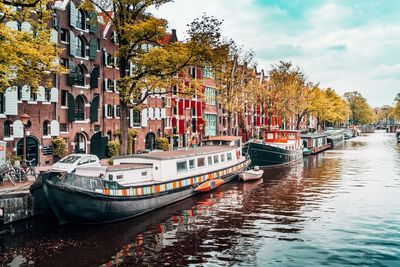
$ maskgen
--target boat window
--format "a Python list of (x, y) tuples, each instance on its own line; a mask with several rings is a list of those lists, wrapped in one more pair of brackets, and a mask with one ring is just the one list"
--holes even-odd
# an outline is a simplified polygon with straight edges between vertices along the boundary
[(267, 135), (267, 139), (273, 139), (273, 133), (268, 133)]
[(208, 164), (209, 166), (213, 164), (212, 158), (210, 155), (208, 158)]
[(119, 180), (123, 179), (123, 175), (118, 175), (117, 174), (116, 179)]
[(177, 167), (177, 171), (178, 173), (182, 172), (187, 171), (187, 161), (180, 161), (182, 162), (178, 162), (176, 163)]
[(221, 162), (225, 162), (225, 154), (221, 154)]
[(189, 169), (191, 170), (195, 168), (195, 161), (196, 160), (192, 159), (190, 160), (189, 161)]
[(96, 157), (92, 156), (90, 156), (90, 162), (96, 162), (97, 161)]
[(219, 159), (218, 155), (214, 155), (214, 162), (216, 165), (219, 161)]
[(240, 147), (240, 140), (239, 139), (235, 141), (235, 148)]
[(232, 160), (232, 153), (230, 152), (228, 153), (227, 154), (227, 160), (230, 161)]
[(295, 134), (293, 133), (289, 133), (289, 139), (295, 139)]
[(145, 171), (140, 174), (143, 176), (147, 176), (147, 171)]
[(198, 158), (197, 161), (197, 166), (200, 167), (204, 167), (205, 165), (205, 158)]

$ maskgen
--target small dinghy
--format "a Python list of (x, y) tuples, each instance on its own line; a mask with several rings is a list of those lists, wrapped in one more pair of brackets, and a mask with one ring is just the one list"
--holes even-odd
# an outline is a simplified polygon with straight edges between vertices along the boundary
[(252, 181), (260, 179), (263, 175), (264, 171), (259, 168), (259, 166), (255, 166), (252, 170), (247, 170), (240, 173), (239, 174), (239, 179), (245, 182), (250, 181)]
[(224, 182), (223, 180), (218, 178), (219, 179), (215, 179), (209, 180), (205, 182), (198, 186), (195, 190), (197, 192), (207, 192), (214, 189), (215, 188), (223, 184)]

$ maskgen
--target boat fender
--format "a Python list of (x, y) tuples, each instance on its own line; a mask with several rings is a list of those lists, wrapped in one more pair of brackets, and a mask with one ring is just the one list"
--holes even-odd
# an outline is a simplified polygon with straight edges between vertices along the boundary
[(210, 184), (210, 188), (213, 189), (214, 189), (216, 184), (215, 185), (215, 181), (211, 181)]

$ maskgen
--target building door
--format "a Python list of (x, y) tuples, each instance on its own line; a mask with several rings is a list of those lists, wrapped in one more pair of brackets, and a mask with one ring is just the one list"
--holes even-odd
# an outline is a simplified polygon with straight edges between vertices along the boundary
[[(39, 164), (39, 144), (35, 137), (27, 136), (26, 139), (26, 159), (29, 160), (34, 160), (32, 164), (35, 165), (35, 166)], [(17, 156), (19, 156), (23, 159), (23, 146), (24, 142), (22, 137), (18, 142), (17, 145)]]
[(153, 133), (148, 133), (146, 136), (145, 141), (146, 139), (145, 144), (145, 149), (154, 150), (155, 148), (155, 134)]
[(76, 133), (75, 138), (75, 153), (86, 154), (86, 138), (84, 134), (82, 133)]
[(102, 159), (106, 157), (107, 153), (108, 136), (101, 136), (101, 132), (97, 132), (91, 137), (90, 144), (90, 153), (95, 155), (99, 157), (99, 159)]

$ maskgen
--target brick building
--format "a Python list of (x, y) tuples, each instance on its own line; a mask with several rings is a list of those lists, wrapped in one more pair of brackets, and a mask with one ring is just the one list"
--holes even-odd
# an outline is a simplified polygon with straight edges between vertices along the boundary
[[(93, 153), (102, 158), (106, 156), (107, 142), (117, 138), (120, 124), (120, 114), (118, 86), (119, 68), (117, 58), (118, 44), (111, 25), (106, 16), (79, 10), (79, 0), (55, 1), (53, 8), (53, 19), (49, 26), (51, 30), (51, 40), (63, 50), (60, 56), (60, 63), (68, 69), (70, 73), (59, 75), (53, 79), (53, 86), (49, 88), (40, 87), (37, 93), (31, 92), (28, 86), (8, 88), (0, 96), (0, 140), (6, 141), (8, 154), (22, 155), (23, 147), (23, 126), (19, 116), (24, 113), (30, 115), (30, 126), (27, 130), (27, 159), (35, 159), (38, 164), (49, 164), (53, 163), (52, 148), (52, 138), (60, 136), (67, 141), (69, 153)], [(170, 88), (166, 94), (149, 96), (142, 106), (140, 111), (130, 110), (129, 126), (139, 132), (132, 147), (133, 152), (143, 149), (155, 149), (155, 141), (157, 137), (167, 137), (173, 149), (190, 145), (193, 140), (198, 141), (207, 136), (223, 135), (228, 133), (228, 116), (222, 105), (217, 103), (217, 92), (212, 70), (191, 66), (176, 74), (180, 82)], [(254, 134), (259, 134), (260, 130), (268, 124), (267, 112), (262, 105), (243, 101), (245, 115), (232, 114), (232, 133), (250, 138)], [(182, 90), (194, 79), (201, 84), (201, 93), (193, 95), (181, 94)], [(29, 31), (31, 27), (23, 23), (7, 22), (8, 27)], [(166, 42), (179, 41), (173, 29)], [(261, 83), (267, 78), (263, 72), (255, 71)], [(273, 126), (280, 124), (278, 117), (273, 116), (272, 121)]]

